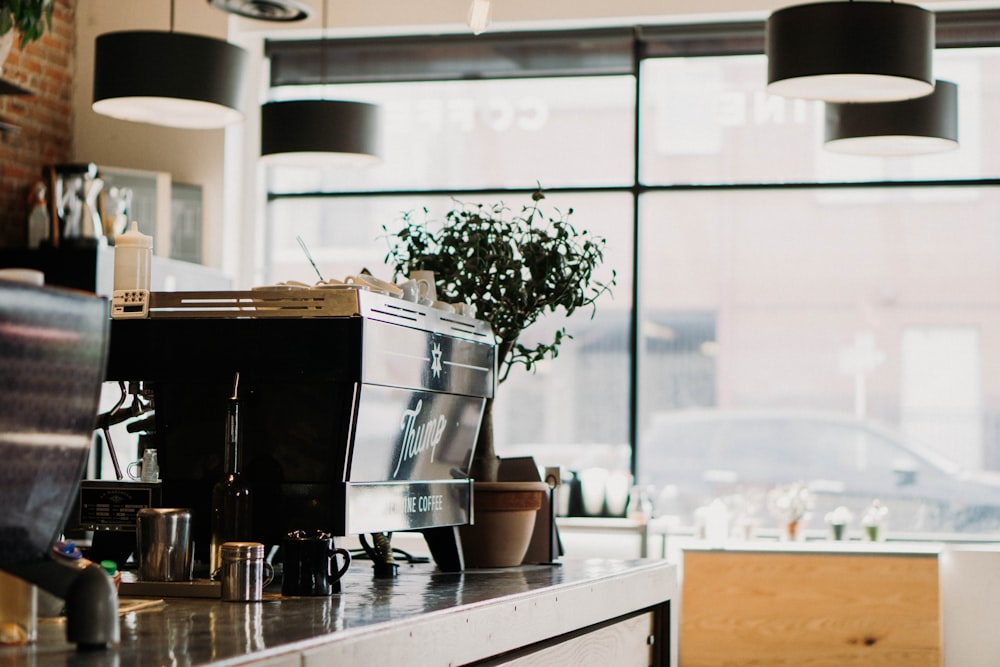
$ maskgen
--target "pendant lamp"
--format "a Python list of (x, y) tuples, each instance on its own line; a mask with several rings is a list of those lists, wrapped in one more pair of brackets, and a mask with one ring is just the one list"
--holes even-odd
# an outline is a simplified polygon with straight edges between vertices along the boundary
[(310, 7), (295, 0), (209, 0), (210, 5), (225, 12), (246, 18), (264, 21), (279, 22), (294, 22), (306, 19), (310, 14)]
[(932, 93), (924, 97), (893, 102), (873, 103), (830, 103), (826, 104), (825, 148), (834, 152), (878, 156), (900, 156), (944, 152), (958, 147), (958, 87), (954, 82), (938, 80)]
[(123, 31), (99, 35), (96, 41), (92, 108), (98, 113), (120, 119), (179, 128), (198, 129), (220, 128), (243, 119), (242, 104), (247, 54), (243, 49), (222, 40), (199, 35), (173, 32), (174, 4), (171, 0), (170, 31)]
[(787, 97), (823, 100), (831, 102), (884, 102), (926, 96), (933, 90), (932, 55), (935, 43), (935, 14), (914, 5), (892, 2), (856, 2), (852, 0), (798, 5), (777, 10), (767, 19), (765, 45), (768, 62), (768, 92)]
[[(261, 105), (261, 161), (267, 165), (321, 168), (338, 168), (367, 165), (378, 161), (377, 148), (377, 106), (368, 103), (321, 99), (307, 100), (273, 101)], [(326, 84), (326, 4), (324, 0), (322, 21), (324, 33), (322, 38), (320, 83)]]
[(377, 127), (377, 107), (371, 104), (351, 101), (319, 100), (297, 100), (265, 103), (261, 108), (261, 159), (269, 165), (333, 168), (352, 166), (360, 166), (378, 161), (375, 143)]

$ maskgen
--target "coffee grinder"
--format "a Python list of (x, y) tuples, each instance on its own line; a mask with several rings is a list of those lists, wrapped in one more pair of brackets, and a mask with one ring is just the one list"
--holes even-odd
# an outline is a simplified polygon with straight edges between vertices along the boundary
[(80, 481), (91, 446), (94, 420), (106, 359), (108, 324), (107, 301), (72, 291), (19, 284), (0, 280), (0, 462), (0, 568), (66, 600), (66, 639), (86, 648), (104, 647), (119, 640), (117, 594), (111, 579), (98, 564), (84, 558), (71, 558), (55, 548)]

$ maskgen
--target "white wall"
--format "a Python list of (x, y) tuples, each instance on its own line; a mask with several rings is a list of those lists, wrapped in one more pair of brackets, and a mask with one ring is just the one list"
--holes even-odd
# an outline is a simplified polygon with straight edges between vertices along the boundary
[(944, 667), (994, 667), (1000, 660), (1000, 637), (995, 630), (1000, 594), (1000, 552), (995, 545), (967, 545), (948, 548), (942, 554), (940, 562), (940, 591), (942, 610)]
[[(723, 15), (733, 18), (761, 18), (777, 8), (810, 0), (714, 0), (710, 2), (691, 0), (619, 0), (615, 3), (603, 0), (493, 0), (493, 20), (497, 28), (529, 26), (533, 24), (571, 26), (625, 24), (640, 22), (665, 22), (698, 21)], [(401, 0), (367, 0), (363, 2), (345, 2), (341, 0), (328, 0), (328, 28), (363, 31), (369, 33), (464, 29), (470, 0), (424, 0), (417, 2)], [(997, 6), (996, 0), (938, 0), (914, 3), (929, 9)], [(308, 21), (287, 25), (287, 29), (298, 30), (303, 28), (320, 29), (321, 23), (320, 0), (304, 0), (318, 9)], [(239, 30), (258, 30), (261, 22), (240, 20)]]

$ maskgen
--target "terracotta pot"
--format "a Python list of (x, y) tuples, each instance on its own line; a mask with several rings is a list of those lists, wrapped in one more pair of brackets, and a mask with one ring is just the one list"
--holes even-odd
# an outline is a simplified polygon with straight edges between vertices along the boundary
[(784, 538), (788, 541), (797, 541), (801, 536), (800, 529), (801, 525), (799, 520), (787, 521), (784, 527)]
[(463, 556), (466, 568), (510, 567), (520, 565), (523, 561), (531, 540), (537, 514), (541, 506), (544, 493), (550, 488), (543, 482), (475, 482), (473, 486), (474, 523), (460, 527)]

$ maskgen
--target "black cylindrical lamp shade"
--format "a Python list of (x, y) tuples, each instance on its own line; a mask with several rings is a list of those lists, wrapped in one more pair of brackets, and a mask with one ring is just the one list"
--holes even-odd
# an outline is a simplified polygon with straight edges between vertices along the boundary
[(825, 148), (835, 152), (866, 155), (897, 156), (944, 152), (958, 147), (958, 86), (950, 81), (937, 80), (933, 94), (924, 97), (893, 102), (875, 103), (827, 103), (826, 108), (825, 131)]
[(209, 4), (217, 9), (243, 17), (256, 20), (280, 22), (293, 22), (302, 20), (309, 17), (311, 11), (310, 6), (296, 0), (209, 0)]
[(358, 165), (377, 161), (377, 106), (364, 102), (325, 100), (271, 101), (261, 106), (261, 157), (266, 164), (296, 166), (334, 167)]
[(838, 102), (877, 102), (913, 98), (929, 94), (933, 89), (932, 58), (935, 41), (934, 14), (917, 6), (894, 2), (863, 2), (842, 1), (797, 5), (777, 10), (767, 19), (765, 48), (768, 59), (768, 92), (782, 96)]
[(127, 31), (103, 34), (96, 39), (93, 96), (93, 109), (98, 113), (121, 119), (182, 128), (218, 128), (243, 119), (243, 93), (247, 55), (243, 49), (222, 40), (193, 34), (156, 31)]

